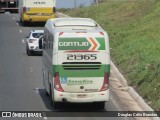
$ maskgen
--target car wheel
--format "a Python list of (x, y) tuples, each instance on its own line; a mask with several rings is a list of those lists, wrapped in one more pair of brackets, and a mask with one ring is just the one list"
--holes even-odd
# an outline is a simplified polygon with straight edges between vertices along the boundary
[(20, 23), (23, 24), (22, 17), (22, 13), (20, 16)]
[(32, 53), (27, 46), (26, 51), (27, 55), (30, 56), (32, 55)]
[(22, 23), (22, 18), (20, 18), (20, 23)]

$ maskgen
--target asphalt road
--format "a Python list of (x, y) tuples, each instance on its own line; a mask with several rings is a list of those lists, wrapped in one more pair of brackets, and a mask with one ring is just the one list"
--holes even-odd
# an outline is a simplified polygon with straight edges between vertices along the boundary
[[(54, 115), (57, 112), (50, 105), (49, 97), (45, 96), (45, 91), (43, 86), (42, 75), (42, 66), (41, 56), (37, 55), (33, 56), (27, 56), (25, 52), (26, 45), (25, 44), (25, 37), (29, 34), (30, 30), (37, 29), (43, 29), (44, 24), (33, 24), (26, 27), (23, 27), (19, 22), (18, 14), (11, 14), (8, 13), (4, 14), (0, 14), (0, 111), (53, 111)], [(110, 101), (106, 103), (105, 110), (97, 110), (91, 105), (84, 105), (80, 104), (74, 105), (64, 105), (62, 109), (57, 111), (62, 112), (73, 111), (68, 114), (68, 113), (60, 114), (61, 118), (59, 117), (53, 118), (56, 119), (79, 119), (87, 120), (91, 119), (96, 120), (102, 119), (117, 120), (127, 120), (130, 118), (110, 117), (105, 118), (104, 116), (98, 117), (98, 114), (105, 111), (120, 111), (124, 109), (117, 97), (111, 92)], [(0, 120), (10, 119), (11, 120), (21, 120), (22, 118), (0, 118)], [(50, 119), (54, 119), (49, 117), (47, 118), (37, 118), (37, 120)], [(90, 117), (84, 117), (92, 111), (95, 113), (90, 115)], [(75, 118), (70, 118), (73, 114), (78, 116)], [(65, 118), (66, 114), (70, 116)], [(24, 119), (28, 120), (28, 118), (24, 118)], [(91, 117), (96, 116), (97, 113), (97, 117)]]

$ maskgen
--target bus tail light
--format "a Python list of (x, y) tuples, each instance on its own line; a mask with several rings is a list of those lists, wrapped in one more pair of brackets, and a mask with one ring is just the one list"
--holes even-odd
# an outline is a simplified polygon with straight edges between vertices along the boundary
[(56, 8), (54, 6), (53, 8), (53, 12), (55, 13), (56, 12)]
[(54, 77), (55, 82), (54, 80), (54, 86), (57, 91), (64, 92), (64, 91), (60, 83), (59, 74), (60, 73), (55, 73), (55, 79)]
[(104, 33), (102, 32), (99, 33), (102, 35), (104, 35)]
[(23, 7), (23, 13), (26, 13), (26, 7)]
[(100, 91), (104, 91), (108, 89), (109, 87), (109, 73), (105, 72), (103, 84), (101, 89), (100, 90)]
[(60, 32), (59, 35), (59, 36), (63, 35), (64, 32)]

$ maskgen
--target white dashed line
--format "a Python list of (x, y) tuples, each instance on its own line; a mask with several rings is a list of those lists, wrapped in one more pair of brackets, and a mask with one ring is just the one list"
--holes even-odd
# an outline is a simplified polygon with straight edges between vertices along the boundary
[(19, 25), (18, 21), (17, 24), (16, 22), (17, 26)]
[(30, 68), (30, 72), (33, 72), (33, 68), (31, 66)]
[(46, 113), (44, 112), (42, 112), (43, 117), (44, 115), (43, 119), (45, 120), (49, 119), (46, 117)]
[(22, 30), (19, 30), (20, 33), (22, 33)]
[(23, 38), (22, 41), (23, 45), (25, 42), (25, 40)]
[(11, 18), (14, 20), (15, 20), (15, 17)]
[(39, 88), (34, 88), (35, 91), (38, 95), (39, 93)]
[(5, 12), (6, 15), (10, 15), (10, 12)]
[(47, 120), (49, 118), (45, 117), (42, 117), (45, 119), (43, 120)]

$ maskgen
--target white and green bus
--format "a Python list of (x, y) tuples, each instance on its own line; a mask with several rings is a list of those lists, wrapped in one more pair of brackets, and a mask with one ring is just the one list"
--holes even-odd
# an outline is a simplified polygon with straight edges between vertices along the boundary
[(56, 108), (58, 107), (60, 102), (83, 103), (94, 103), (100, 107), (100, 108), (104, 108), (106, 101), (109, 101), (109, 86), (110, 64), (109, 39), (107, 34), (94, 20), (87, 18), (58, 18), (54, 19), (50, 19), (46, 22), (44, 30), (43, 47), (42, 65), (43, 67), (43, 80), (47, 95), (50, 95), (51, 100), (51, 104)]

